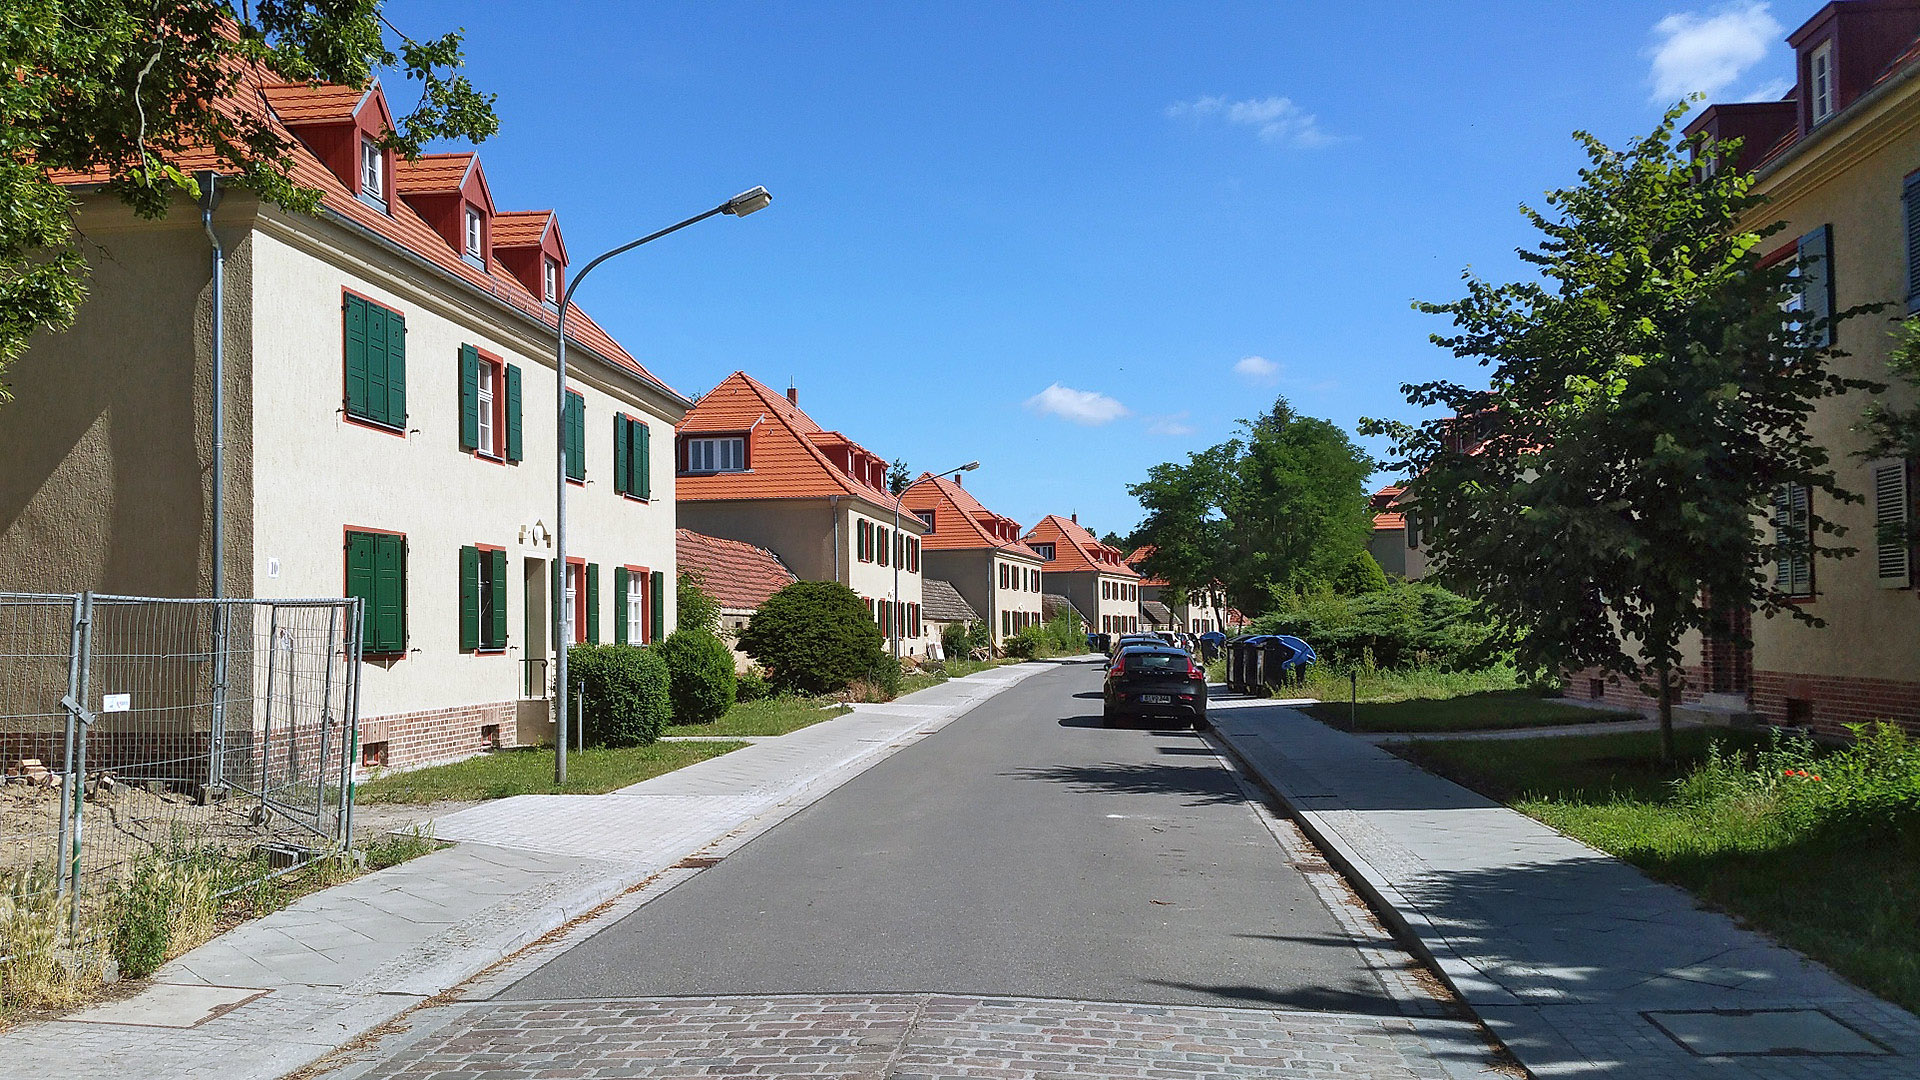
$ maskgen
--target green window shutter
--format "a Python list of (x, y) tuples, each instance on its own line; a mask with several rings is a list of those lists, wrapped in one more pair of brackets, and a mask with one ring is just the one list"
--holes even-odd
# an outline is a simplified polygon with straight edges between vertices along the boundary
[(570, 479), (585, 480), (584, 423), (584, 400), (582, 396), (569, 392), (566, 397), (566, 438), (565, 442), (566, 464), (566, 474)]
[[(1802, 318), (1810, 325), (1830, 318), (1834, 312), (1834, 279), (1832, 261), (1831, 225), (1823, 225), (1801, 237), (1798, 242), (1798, 253), (1801, 263), (1803, 309)], [(1819, 337), (1820, 345), (1831, 346), (1834, 342), (1833, 327), (1827, 326)]]
[(637, 475), (633, 487), (640, 498), (651, 499), (651, 471), (650, 428), (646, 423), (634, 422), (631, 427), (631, 435), (637, 435), (637, 450), (634, 468)]
[(488, 553), (492, 564), (492, 580), (490, 589), (492, 596), (491, 624), (485, 644), (495, 648), (503, 648), (507, 643), (507, 560), (505, 550), (495, 550)]
[(626, 614), (628, 599), (629, 573), (625, 566), (614, 568), (614, 643), (619, 644), (629, 644)]
[(406, 392), (406, 327), (404, 317), (393, 312), (386, 312), (387, 332), (387, 396), (385, 421), (395, 427), (404, 428), (407, 421)]
[(1877, 581), (1880, 587), (1904, 589), (1911, 585), (1913, 577), (1913, 544), (1910, 529), (1911, 501), (1907, 462), (1901, 458), (1868, 463), (1876, 533), (1875, 548)]
[(460, 407), (460, 446), (467, 451), (479, 448), (479, 401), (478, 390), (480, 362), (476, 347), (469, 345), (462, 345), (459, 351)]
[(615, 413), (614, 418), (614, 457), (615, 489), (617, 494), (627, 494), (630, 490), (630, 477), (629, 458), (630, 434), (629, 421), (625, 416)]
[(368, 413), (368, 304), (361, 298), (349, 295), (345, 297), (343, 307), (344, 337), (344, 366), (345, 374), (344, 407), (349, 415), (366, 417)]
[(472, 651), (478, 648), (480, 643), (479, 612), (479, 574), (480, 552), (474, 546), (462, 546), (459, 552), (459, 648), (463, 651)]
[(377, 653), (390, 654), (403, 652), (406, 646), (405, 587), (406, 549), (404, 537), (377, 534), (372, 537), (374, 561), (372, 576), (373, 605), (375, 612), (375, 631), (369, 638), (369, 648)]
[(1907, 281), (1907, 312), (1911, 314), (1920, 311), (1920, 173), (1916, 173), (1905, 180), (1903, 195), (1905, 226)]
[(664, 573), (660, 571), (653, 571), (650, 576), (651, 587), (648, 606), (650, 615), (650, 640), (657, 641), (665, 636), (664, 603)]
[(589, 643), (597, 644), (600, 639), (599, 633), (600, 621), (599, 588), (599, 567), (597, 563), (589, 563), (586, 567), (586, 602), (587, 606), (586, 619), (587, 631), (586, 638)]
[(516, 365), (507, 365), (505, 369), (506, 456), (509, 462), (520, 462), (523, 456), (522, 441), (522, 380), (521, 371)]
[(377, 627), (374, 588), (374, 556), (375, 536), (365, 533), (349, 532), (346, 541), (346, 558), (347, 562), (346, 589), (348, 595), (362, 600), (362, 650), (369, 653), (377, 652), (376, 643)]

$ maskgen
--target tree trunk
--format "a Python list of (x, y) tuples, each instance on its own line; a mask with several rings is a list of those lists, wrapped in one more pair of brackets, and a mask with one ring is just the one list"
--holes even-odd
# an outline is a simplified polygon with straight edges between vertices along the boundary
[(1673, 722), (1673, 711), (1675, 691), (1671, 668), (1662, 665), (1657, 671), (1659, 685), (1660, 757), (1663, 764), (1670, 765), (1674, 763), (1676, 756)]

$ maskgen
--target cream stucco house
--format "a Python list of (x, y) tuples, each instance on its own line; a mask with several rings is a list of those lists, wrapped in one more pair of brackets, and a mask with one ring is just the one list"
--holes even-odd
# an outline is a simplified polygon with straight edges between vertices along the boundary
[(922, 613), (922, 520), (900, 506), (886, 486), (887, 460), (840, 433), (824, 429), (798, 407), (795, 389), (783, 394), (738, 371), (698, 399), (679, 426), (676, 449), (678, 513), (682, 526), (709, 536), (741, 541), (773, 552), (800, 579), (844, 583), (865, 600), (884, 636), (891, 640), (897, 629), (902, 655), (924, 655), (929, 641)]
[(901, 493), (902, 502), (927, 528), (922, 540), (928, 573), (949, 583), (975, 614), (987, 623), (996, 649), (1021, 628), (1042, 622), (1043, 560), (1020, 540), (1019, 523), (987, 509), (965, 489), (959, 477), (934, 477), (925, 473)]
[[(224, 254), (225, 592), (269, 598), (357, 595), (367, 600), (361, 707), (362, 764), (400, 768), (539, 739), (547, 728), (558, 397), (553, 368), (555, 300), (564, 284), (568, 256), (552, 213), (500, 211), (475, 154), (447, 154), (400, 162), (377, 142), (392, 120), (379, 88), (251, 85), (235, 105), (264, 114), (292, 140), (296, 181), (323, 193), (318, 214), (289, 214), (236, 189), (224, 193), (211, 222)], [(161, 221), (140, 220), (81, 176), (71, 176), (92, 271), (90, 294), (70, 332), (40, 336), (11, 373), (17, 397), (0, 420), (0, 589), (196, 596), (211, 590), (211, 247), (197, 208), (183, 202)], [(670, 431), (691, 403), (655, 377), (585, 315), (569, 311), (568, 422), (570, 567), (564, 585), (574, 640), (649, 640), (674, 625), (675, 508)], [(213, 167), (211, 155), (186, 153), (183, 168)]]

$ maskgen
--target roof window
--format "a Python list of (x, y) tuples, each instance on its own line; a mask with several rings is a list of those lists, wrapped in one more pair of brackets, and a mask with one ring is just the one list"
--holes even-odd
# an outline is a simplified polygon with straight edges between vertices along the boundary
[(464, 224), (464, 245), (463, 254), (466, 261), (484, 269), (485, 261), (485, 221), (483, 211), (470, 204), (465, 207)]
[(559, 263), (551, 257), (544, 257), (543, 262), (543, 298), (546, 303), (557, 305), (560, 299), (560, 270)]
[(386, 201), (385, 166), (385, 153), (374, 139), (362, 138), (360, 146), (360, 196), (384, 206)]
[(1810, 54), (1808, 64), (1809, 94), (1812, 124), (1817, 125), (1832, 117), (1835, 111), (1835, 81), (1833, 61), (1833, 42), (1830, 38), (1816, 47)]

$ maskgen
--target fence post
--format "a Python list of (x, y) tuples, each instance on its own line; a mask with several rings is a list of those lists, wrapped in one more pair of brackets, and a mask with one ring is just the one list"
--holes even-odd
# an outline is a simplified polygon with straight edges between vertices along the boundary
[(585, 698), (584, 681), (577, 681), (576, 686), (574, 734), (575, 738), (575, 749), (584, 751), (584, 704)]
[(348, 685), (348, 713), (346, 720), (348, 727), (347, 750), (343, 759), (341, 791), (343, 823), (342, 828), (342, 850), (351, 850), (355, 796), (355, 771), (359, 754), (358, 741), (359, 694), (362, 676), (364, 617), (363, 606), (366, 600), (356, 597), (351, 600), (349, 608), (349, 623), (345, 636)]
[[(62, 780), (67, 787), (61, 791), (55, 862), (56, 870), (67, 858), (69, 833), (72, 822), (72, 810), (66, 793), (71, 787), (78, 737), (77, 704), (80, 700), (81, 641), (84, 619), (81, 596), (74, 596), (70, 621), (69, 667), (66, 708), (66, 720)], [(64, 898), (68, 891), (70, 876), (68, 872), (56, 872), (56, 898)]]
[(212, 697), (207, 788), (205, 801), (210, 803), (215, 794), (224, 790), (224, 761), (227, 744), (226, 735), (226, 710), (229, 687), (232, 605), (221, 602), (214, 616), (214, 681)]
[(93, 627), (94, 593), (82, 592), (80, 600), (79, 671), (76, 692), (69, 707), (70, 715), (77, 720), (78, 738), (74, 746), (73, 767), (64, 781), (72, 796), (71, 903), (69, 910), (69, 932), (77, 935), (82, 869), (82, 833), (84, 810), (84, 779), (86, 764), (87, 737), (92, 715), (86, 704), (90, 693)]
[(321, 726), (318, 757), (315, 770), (316, 784), (316, 820), (324, 814), (326, 779), (328, 772), (328, 755), (334, 722), (331, 710), (331, 693), (333, 685), (333, 646), (338, 625), (339, 610), (335, 607), (329, 607), (321, 701)]
[(263, 719), (260, 749), (260, 774), (258, 792), (262, 814), (266, 812), (271, 779), (272, 731), (272, 714), (278, 653), (277, 642), (279, 609), (277, 605), (269, 606), (270, 615), (266, 642), (267, 668), (264, 694), (262, 698)]
[(1351, 694), (1350, 705), (1350, 717), (1349, 732), (1357, 732), (1357, 671), (1350, 670), (1350, 690)]

